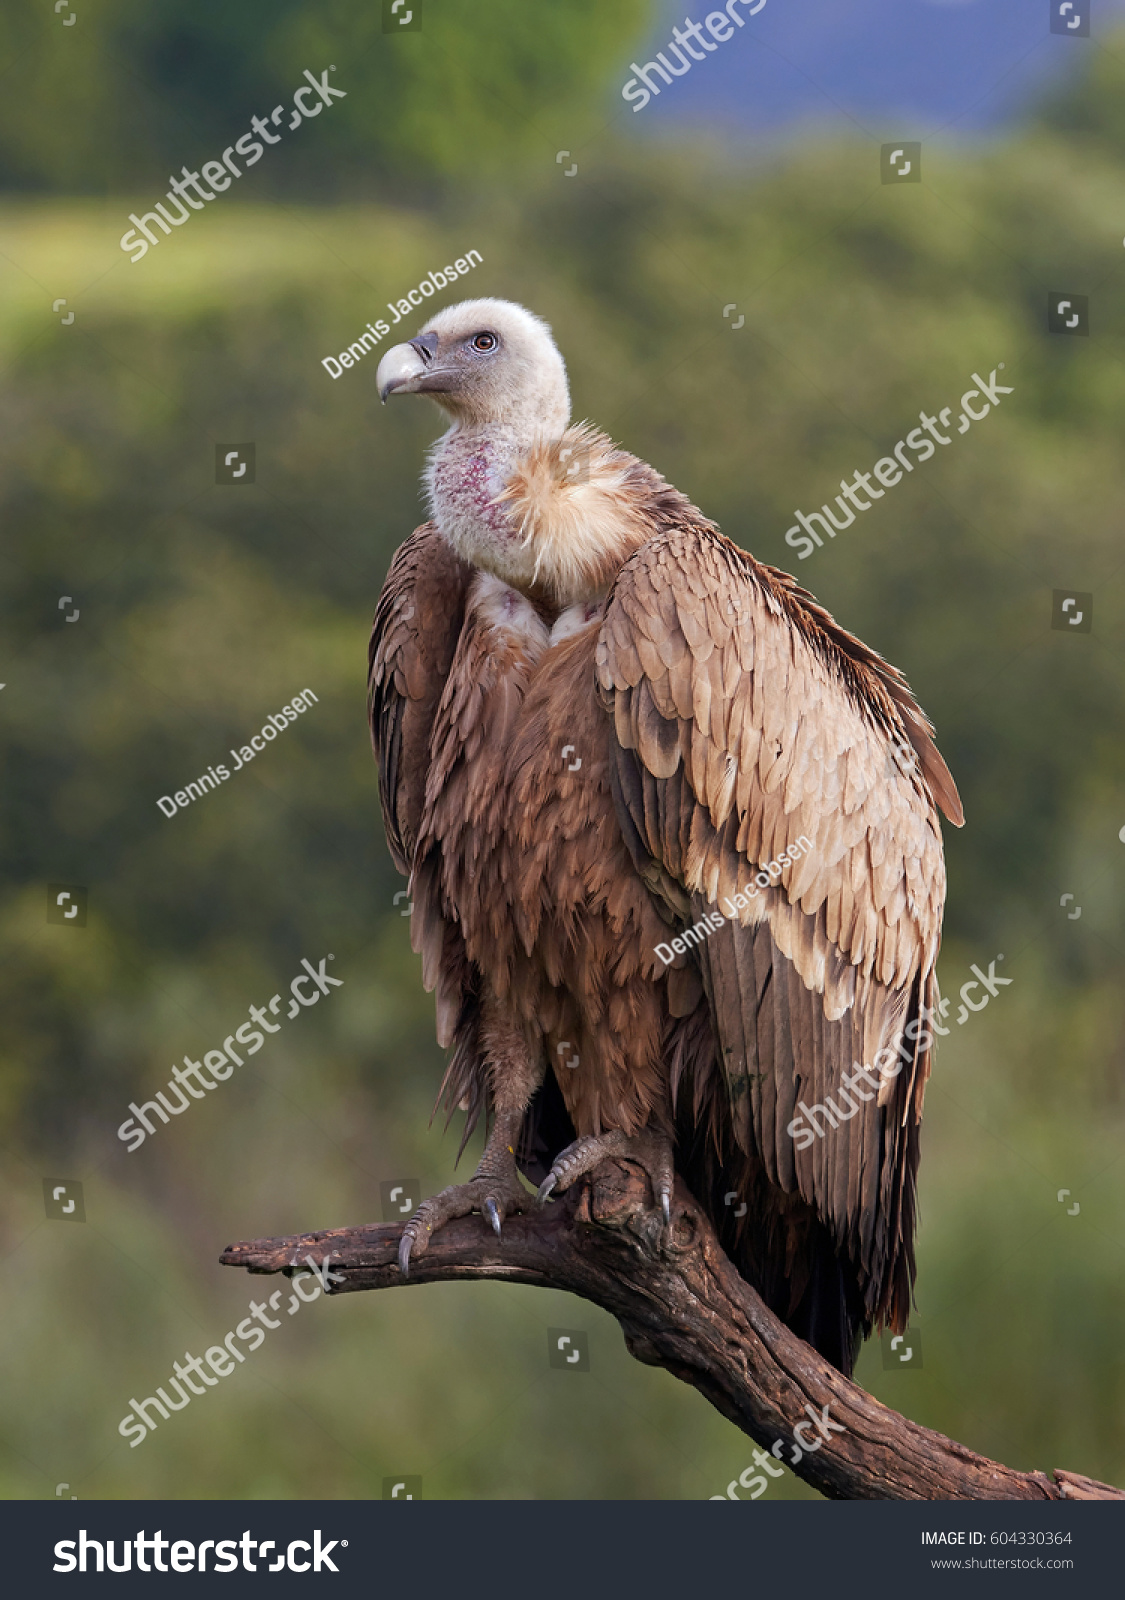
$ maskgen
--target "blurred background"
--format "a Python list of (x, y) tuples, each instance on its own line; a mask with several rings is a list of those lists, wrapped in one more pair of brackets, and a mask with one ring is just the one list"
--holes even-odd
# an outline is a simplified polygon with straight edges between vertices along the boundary
[[(431, 1192), (450, 1181), (459, 1131), (427, 1126), (443, 1063), (382, 831), (364, 707), (369, 620), (392, 552), (421, 518), (418, 475), (440, 419), (424, 404), (379, 407), (373, 354), (333, 381), (323, 366), (431, 271), (473, 248), (483, 263), (433, 305), (485, 293), (515, 298), (550, 320), (569, 366), (575, 409), (650, 461), (747, 549), (787, 569), (910, 678), (959, 784), (968, 822), (946, 836), (950, 883), (940, 981), (952, 1003), (925, 1106), (915, 1366), (867, 1345), (857, 1380), (905, 1414), (1020, 1469), (1063, 1467), (1125, 1484), (1125, 1161), (1125, 454), (1125, 14), (1102, 0), (1088, 34), (1051, 33), (1049, 0), (775, 0), (636, 114), (620, 89), (683, 23), (682, 9), (635, 0), (413, 0), (412, 22), (336, 0), (9, 1), (0, 17), (0, 681), (4, 878), (0, 901), (0, 1492), (9, 1497), (379, 1497), (387, 1476), (420, 1475), (425, 1498), (721, 1496), (753, 1447), (694, 1391), (629, 1359), (613, 1320), (567, 1296), (486, 1283), (320, 1300), (284, 1324), (227, 1379), (131, 1449), (117, 1423), (191, 1352), (219, 1343), (271, 1283), (217, 1266), (229, 1241), (382, 1219), (381, 1184)], [(999, 365), (1012, 394), (805, 562), (783, 540), (796, 518)], [(197, 1059), (330, 951), (343, 986), (290, 1022), (228, 1080), (130, 1154), (115, 1131), (187, 1055)], [(185, 166), (194, 171), (328, 68), (346, 98), (278, 140), (235, 184), (134, 264), (117, 241)], [(305, 687), (318, 702), (247, 768), (170, 820), (155, 804), (237, 748)], [(1008, 987), (958, 1026), (958, 988), (1003, 955)], [(589, 1373), (548, 1367), (548, 1326), (588, 1332)], [(921, 182), (882, 183), (880, 146), (921, 140)], [(85, 1223), (46, 1217), (43, 1179), (81, 1183)], [(254, 442), (254, 482), (216, 483), (216, 447)], [(1085, 333), (1048, 332), (1048, 296), (1087, 297)], [(48, 921), (49, 885), (87, 890), (85, 922)], [(1057, 590), (1080, 595), (1093, 627), (1059, 624)], [(815, 1497), (787, 1471), (769, 1497)]]

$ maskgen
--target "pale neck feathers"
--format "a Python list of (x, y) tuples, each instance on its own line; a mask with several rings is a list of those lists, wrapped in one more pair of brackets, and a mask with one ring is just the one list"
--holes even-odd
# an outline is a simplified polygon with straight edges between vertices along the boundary
[(606, 436), (584, 422), (568, 429), (559, 439), (539, 439), (520, 453), (496, 502), (506, 510), (518, 538), (502, 550), (502, 563), (493, 568), (502, 579), (527, 593), (543, 597), (560, 608), (596, 600), (606, 593), (623, 563), (657, 531), (650, 517), (651, 470), (625, 452), (618, 451)]

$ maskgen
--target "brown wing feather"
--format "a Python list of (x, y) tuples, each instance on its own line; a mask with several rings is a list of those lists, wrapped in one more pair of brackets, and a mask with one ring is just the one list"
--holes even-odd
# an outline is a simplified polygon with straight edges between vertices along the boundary
[[(902, 1325), (909, 1310), (918, 1119), (930, 1056), (923, 1037), (906, 1069), (809, 1147), (800, 1150), (788, 1130), (800, 1111), (839, 1095), (843, 1073), (866, 1063), (936, 999), (935, 971), (944, 893), (944, 869), (935, 801), (959, 824), (962, 814), (953, 782), (901, 674), (844, 631), (790, 578), (758, 563), (702, 520), (659, 535), (635, 554), (618, 575), (598, 644), (598, 684), (616, 733), (615, 802), (635, 863), (658, 896), (669, 879), (690, 897), (662, 892), (676, 920), (689, 926), (718, 903), (726, 919), (718, 930), (691, 940), (677, 964), (699, 967), (710, 1011), (716, 1059), (679, 1060), (672, 1077), (695, 1076), (693, 1095), (723, 1161), (755, 1192), (758, 1210), (744, 1225), (756, 1245), (795, 1267), (802, 1231), (823, 1224), (846, 1262), (849, 1335), (883, 1319)], [(752, 884), (753, 875), (802, 837), (810, 841), (767, 887)], [(754, 886), (758, 892), (739, 909), (723, 899)], [(808, 1274), (793, 1270), (790, 1297), (804, 1293)], [(918, 762), (904, 761), (895, 747), (915, 749)]]
[(429, 987), (438, 986), (438, 1033), (441, 1043), (455, 1046), (439, 1095), (451, 1111), (462, 1103), (468, 1112), (462, 1149), (483, 1108), (484, 1085), (480, 1071), (480, 979), (467, 961), (459, 928), (442, 915), (433, 862), (415, 862), (427, 783), (432, 765), (431, 734), (462, 631), (472, 570), (456, 555), (431, 523), (418, 527), (395, 553), (377, 606), (369, 647), (368, 710), (387, 840), (397, 869), (410, 877), (413, 900), (411, 929), (414, 948), (421, 951)]
[(420, 526), (400, 547), (393, 558), (377, 607), (369, 645), (368, 710), (373, 746), (378, 765), (380, 794), (388, 843), (399, 872), (409, 874), (420, 821), (430, 758), (429, 736), (461, 630), (471, 569), (459, 558), (430, 523)]

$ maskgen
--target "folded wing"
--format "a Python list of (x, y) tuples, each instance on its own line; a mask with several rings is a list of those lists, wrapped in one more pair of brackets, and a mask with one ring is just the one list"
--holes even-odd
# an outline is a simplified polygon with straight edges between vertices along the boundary
[[(962, 815), (952, 779), (901, 674), (845, 632), (788, 576), (760, 564), (703, 521), (662, 533), (635, 554), (618, 575), (598, 644), (598, 687), (615, 729), (614, 796), (633, 861), (686, 939), (676, 965), (697, 965), (711, 1017), (715, 1051), (673, 1063), (675, 1087), (711, 1125), (713, 1147), (732, 1152), (747, 1186), (774, 1217), (748, 1216), (742, 1230), (781, 1257), (794, 1254), (782, 1220), (811, 1213), (824, 1225), (847, 1268), (853, 1333), (882, 1321), (905, 1324), (912, 1281), (917, 1128), (931, 1054), (920, 1011), (937, 1003), (935, 976), (945, 884), (937, 805), (959, 825)], [(912, 1037), (877, 1091), (841, 1095), (843, 1076), (900, 1042), (913, 1023)]]
[(452, 663), (462, 625), (471, 569), (456, 556), (432, 524), (421, 525), (395, 552), (378, 604), (369, 646), (368, 711), (387, 838), (397, 869), (407, 875), (412, 869), (430, 759), (430, 732)]

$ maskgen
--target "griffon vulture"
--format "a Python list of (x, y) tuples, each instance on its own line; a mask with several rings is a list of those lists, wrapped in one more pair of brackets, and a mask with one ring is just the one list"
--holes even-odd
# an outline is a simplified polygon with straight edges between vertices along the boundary
[[(425, 472), (431, 517), (397, 549), (379, 601), (370, 645), (369, 710), (388, 843), (413, 897), (411, 938), (436, 1001), (437, 1037), (453, 1050), (439, 1100), (467, 1111), (466, 1139), (483, 1110), (490, 1132), (474, 1178), (425, 1201), (406, 1227), (399, 1257), (404, 1273), (447, 1219), (480, 1210), (499, 1234), (506, 1214), (533, 1209), (612, 1153), (642, 1164), (667, 1221), (674, 1169), (708, 1212), (729, 1255), (778, 1316), (846, 1373), (873, 1326), (905, 1327), (911, 1303), (919, 1122), (929, 1067), (945, 878), (938, 809), (960, 826), (958, 791), (902, 674), (837, 624), (794, 579), (738, 548), (654, 470), (585, 423), (572, 427), (566, 369), (546, 323), (514, 303), (482, 298), (439, 311), (415, 338), (386, 351), (377, 370), (379, 395), (429, 394), (450, 419)], [(521, 1185), (518, 1168), (540, 1185), (537, 1197)]]

